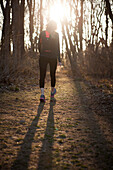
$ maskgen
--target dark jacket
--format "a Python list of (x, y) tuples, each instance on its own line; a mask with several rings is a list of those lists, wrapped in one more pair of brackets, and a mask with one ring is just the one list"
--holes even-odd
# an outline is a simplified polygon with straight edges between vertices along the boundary
[(38, 46), (40, 54), (40, 56), (47, 56), (53, 58), (58, 58), (58, 59), (60, 63), (60, 54), (59, 39), (59, 34), (57, 32), (53, 32), (51, 35), (48, 31), (42, 31), (39, 37), (39, 41)]

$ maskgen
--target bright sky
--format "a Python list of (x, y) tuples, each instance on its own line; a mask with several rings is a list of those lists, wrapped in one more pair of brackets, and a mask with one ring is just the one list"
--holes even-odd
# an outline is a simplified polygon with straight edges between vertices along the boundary
[(65, 5), (61, 3), (61, 0), (56, 0), (58, 1), (55, 1), (53, 5), (50, 6), (50, 11), (49, 9), (50, 15), (50, 20), (52, 20), (56, 21), (57, 25), (57, 31), (59, 34), (60, 40), (60, 44), (62, 50), (62, 35), (61, 22), (63, 22), (65, 18), (66, 19), (69, 21), (70, 17), (70, 9), (68, 4), (65, 4)]

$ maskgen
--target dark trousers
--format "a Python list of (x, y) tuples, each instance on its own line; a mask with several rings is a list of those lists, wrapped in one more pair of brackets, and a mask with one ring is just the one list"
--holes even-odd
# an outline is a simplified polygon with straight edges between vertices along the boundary
[(50, 69), (51, 83), (51, 87), (55, 87), (56, 79), (56, 74), (55, 76), (56, 72), (57, 64), (57, 59), (55, 58), (50, 58), (47, 56), (43, 57), (45, 56), (40, 56), (39, 62), (40, 70), (40, 88), (44, 88), (46, 73), (47, 65), (49, 64), (50, 65)]

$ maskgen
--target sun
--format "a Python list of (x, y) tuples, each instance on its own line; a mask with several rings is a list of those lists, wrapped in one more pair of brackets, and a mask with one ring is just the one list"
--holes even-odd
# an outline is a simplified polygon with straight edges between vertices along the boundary
[(60, 0), (58, 1), (57, 1), (51, 6), (50, 7), (49, 15), (50, 17), (50, 21), (51, 19), (55, 21), (56, 21), (57, 25), (58, 24), (64, 21), (64, 19), (69, 19), (69, 11), (70, 13), (69, 9), (69, 5), (68, 7), (66, 4), (64, 6), (63, 2), (62, 4)]
[(55, 5), (51, 6), (50, 11), (50, 21), (51, 19), (56, 21), (57, 22), (62, 22), (60, 21), (64, 18), (64, 14), (65, 15), (63, 6), (60, 4), (53, 4)]
[(59, 34), (60, 44), (61, 51), (64, 47), (62, 47), (63, 41), (62, 43), (63, 37), (62, 28), (62, 24), (65, 20), (69, 22), (71, 18), (70, 13), (70, 7), (69, 2), (59, 0), (55, 0), (48, 4), (45, 4), (43, 11), (43, 13), (44, 25), (43, 29), (46, 29), (47, 24), (49, 20), (54, 20), (57, 24), (57, 28), (56, 32), (60, 33)]
[(68, 2), (64, 0), (60, 1), (62, 0), (53, 0), (55, 1), (50, 1), (48, 4), (47, 1), (44, 5), (42, 12), (43, 18), (43, 24), (44, 24), (43, 28), (45, 29), (48, 22), (48, 21), (53, 20), (57, 23), (57, 29), (58, 27), (57, 31), (59, 32), (58, 30), (62, 28), (60, 28), (62, 24), (64, 21), (68, 21), (72, 19), (71, 15), (70, 15), (71, 13), (69, 2)]

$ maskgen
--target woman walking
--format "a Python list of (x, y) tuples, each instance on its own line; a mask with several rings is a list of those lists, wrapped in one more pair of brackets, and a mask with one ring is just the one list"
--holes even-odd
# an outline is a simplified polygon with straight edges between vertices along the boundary
[(45, 102), (45, 98), (44, 91), (45, 79), (47, 66), (49, 63), (50, 67), (51, 85), (51, 98), (53, 98), (56, 93), (56, 89), (55, 87), (56, 81), (56, 77), (57, 59), (58, 59), (60, 66), (61, 64), (60, 55), (59, 38), (59, 34), (56, 32), (57, 26), (56, 22), (52, 21), (50, 21), (47, 25), (47, 26), (46, 30), (41, 32), (39, 38), (39, 48), (40, 56), (39, 60), (40, 72), (40, 83), (41, 93), (40, 100), (41, 102)]

